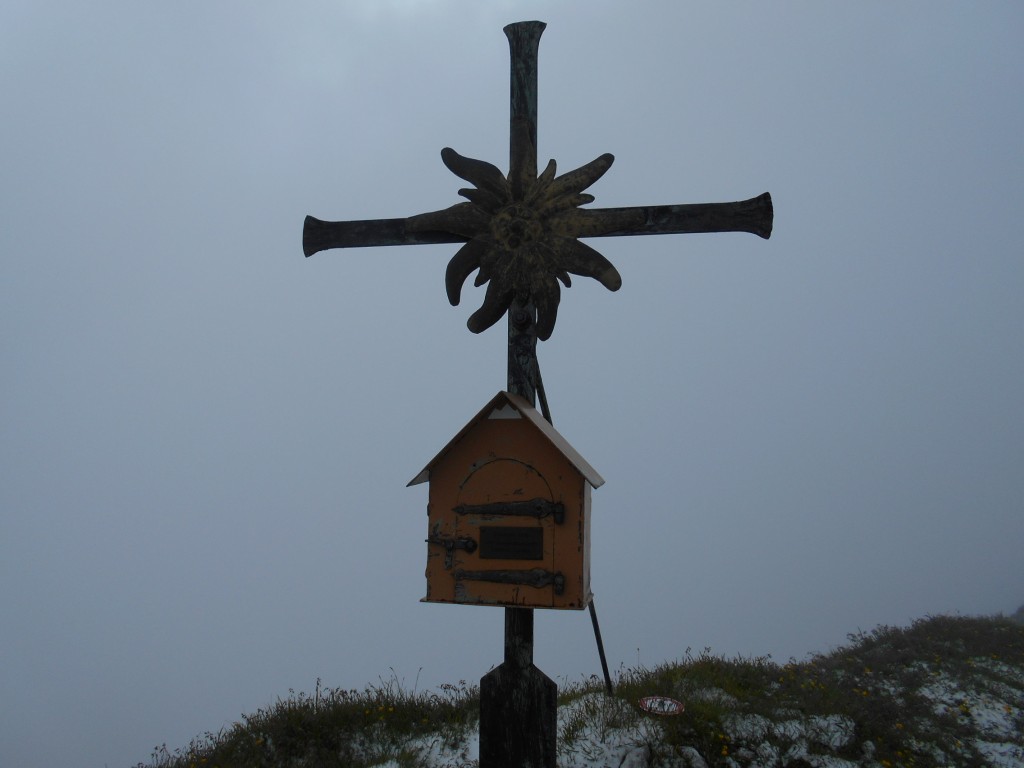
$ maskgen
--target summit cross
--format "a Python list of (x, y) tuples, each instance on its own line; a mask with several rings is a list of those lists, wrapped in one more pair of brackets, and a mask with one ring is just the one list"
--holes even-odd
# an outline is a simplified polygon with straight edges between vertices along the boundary
[(465, 243), (448, 264), (445, 284), (451, 305), (459, 304), (462, 284), (473, 271), (479, 270), (475, 284), (489, 283), (482, 307), (468, 319), (469, 330), (477, 333), (490, 327), (510, 309), (531, 306), (536, 312), (536, 336), (545, 341), (553, 331), (560, 295), (559, 280), (568, 288), (571, 274), (593, 277), (614, 292), (622, 285), (617, 269), (597, 251), (580, 242), (579, 238), (686, 233), (747, 232), (768, 239), (772, 231), (773, 211), (770, 193), (736, 202), (583, 209), (594, 197), (582, 192), (608, 170), (614, 158), (608, 153), (573, 171), (557, 176), (553, 159), (538, 176), (537, 151), (537, 55), (544, 22), (532, 21), (511, 24), (504, 28), (510, 44), (510, 159), (507, 177), (492, 164), (462, 156), (448, 147), (441, 151), (442, 160), (452, 172), (476, 186), (458, 190), (469, 201), (438, 211), (404, 218), (331, 222), (306, 216), (303, 233), (303, 251), (307, 257), (324, 249), (438, 243)]

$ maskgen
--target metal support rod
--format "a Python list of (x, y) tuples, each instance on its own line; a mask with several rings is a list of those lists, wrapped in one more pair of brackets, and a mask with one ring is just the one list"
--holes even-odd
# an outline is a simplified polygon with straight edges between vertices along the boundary
[(595, 604), (593, 598), (590, 599), (589, 610), (591, 619), (595, 635), (598, 651), (604, 677), (607, 694), (611, 697), (614, 693), (613, 686), (610, 676), (601, 634), (597, 617)]

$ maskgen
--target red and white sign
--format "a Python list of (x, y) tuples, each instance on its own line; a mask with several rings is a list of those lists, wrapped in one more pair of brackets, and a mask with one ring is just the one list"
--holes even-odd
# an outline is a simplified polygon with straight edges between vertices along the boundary
[(683, 703), (671, 698), (660, 696), (648, 696), (640, 699), (639, 704), (640, 708), (649, 713), (660, 715), (677, 715), (683, 712), (684, 708)]

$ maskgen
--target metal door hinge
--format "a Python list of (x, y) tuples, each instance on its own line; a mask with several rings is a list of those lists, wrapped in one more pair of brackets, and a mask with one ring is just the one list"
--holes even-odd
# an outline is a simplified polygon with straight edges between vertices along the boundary
[(565, 587), (565, 576), (560, 572), (553, 572), (542, 569), (516, 570), (483, 570), (471, 571), (459, 569), (454, 572), (454, 576), (457, 581), (469, 580), (508, 584), (524, 585), (540, 589), (548, 586), (552, 586), (556, 595), (562, 595)]
[(551, 516), (556, 524), (561, 525), (564, 521), (565, 511), (563, 503), (550, 501), (542, 498), (536, 498), (528, 501), (500, 502), (485, 504), (465, 505), (456, 506), (453, 510), (455, 514), (462, 515), (524, 516), (540, 519)]

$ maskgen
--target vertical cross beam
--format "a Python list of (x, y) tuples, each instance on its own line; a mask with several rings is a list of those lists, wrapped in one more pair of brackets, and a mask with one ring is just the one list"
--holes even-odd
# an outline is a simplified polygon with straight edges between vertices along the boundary
[[(543, 22), (530, 21), (507, 25), (504, 29), (510, 48), (510, 157), (508, 179), (514, 199), (521, 199), (528, 184), (533, 182), (537, 175), (537, 121), (538, 55), (540, 38), (546, 26)], [(536, 311), (532, 304), (514, 301), (509, 311), (507, 391), (522, 396), (532, 404), (536, 403)]]
[[(529, 608), (505, 607), (504, 662), (481, 679), (479, 768), (499, 768), (505, 766), (536, 768), (555, 768), (557, 739), (557, 685), (533, 664), (534, 634), (534, 610)], [(510, 48), (510, 160), (508, 177), (514, 199), (521, 199), (525, 187), (537, 177), (537, 63), (540, 37), (546, 24), (533, 21), (508, 25), (504, 29)], [(536, 343), (536, 310), (532, 304), (514, 301), (508, 312), (508, 355), (507, 390), (535, 404), (537, 379)]]
[(538, 54), (540, 38), (547, 24), (537, 21), (527, 21), (508, 25), (504, 29), (510, 48), (510, 160), (509, 179), (514, 199), (522, 199), (526, 186), (537, 178), (537, 122)]

